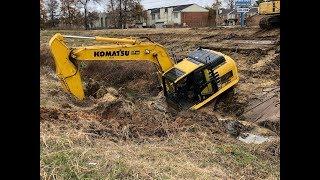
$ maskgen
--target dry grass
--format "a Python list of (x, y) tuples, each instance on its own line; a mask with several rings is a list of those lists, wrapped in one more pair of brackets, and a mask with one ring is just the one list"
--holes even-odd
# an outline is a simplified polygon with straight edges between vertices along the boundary
[[(99, 179), (105, 177), (112, 179), (174, 179), (183, 177), (187, 177), (193, 180), (196, 176), (201, 179), (211, 179), (215, 176), (226, 176), (221, 170), (217, 169), (216, 165), (212, 166), (215, 168), (202, 168), (195, 162), (195, 157), (190, 159), (187, 152), (200, 148), (194, 144), (196, 140), (189, 139), (189, 143), (182, 142), (182, 140), (173, 137), (163, 142), (151, 143), (145, 143), (121, 142), (115, 143), (106, 138), (98, 138), (91, 134), (87, 134), (77, 130), (67, 129), (68, 134), (62, 135), (58, 135), (62, 126), (48, 123), (42, 124), (41, 145), (41, 165), (42, 169), (41, 176), (46, 179), (52, 177), (59, 177), (63, 179), (74, 178), (88, 178)], [(207, 150), (207, 154), (214, 154), (214, 151)], [(202, 142), (202, 146), (206, 147), (208, 143)], [(50, 126), (50, 130), (48, 128), (43, 126)]]
[(272, 160), (265, 159), (238, 144), (232, 144), (221, 136), (216, 136), (214, 140), (211, 135), (204, 132), (191, 133), (185, 132), (171, 135), (164, 139), (154, 139), (137, 142), (133, 141), (123, 141), (113, 142), (109, 136), (100, 136), (96, 134), (86, 133), (86, 128), (88, 128), (92, 122), (88, 121), (80, 121), (75, 123), (65, 122), (52, 122), (46, 121), (41, 123), (41, 177), (44, 179), (155, 179), (237, 179), (241, 178), (248, 179), (268, 178), (273, 177), (274, 179), (279, 176), (278, 172), (278, 168)]

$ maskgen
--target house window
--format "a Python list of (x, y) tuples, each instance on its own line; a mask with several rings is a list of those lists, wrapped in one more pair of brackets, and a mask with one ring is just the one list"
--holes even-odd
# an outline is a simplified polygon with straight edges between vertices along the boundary
[(155, 20), (155, 14), (152, 14), (152, 20)]
[(178, 18), (178, 13), (174, 13), (174, 18)]
[(157, 14), (157, 19), (160, 19), (160, 14)]

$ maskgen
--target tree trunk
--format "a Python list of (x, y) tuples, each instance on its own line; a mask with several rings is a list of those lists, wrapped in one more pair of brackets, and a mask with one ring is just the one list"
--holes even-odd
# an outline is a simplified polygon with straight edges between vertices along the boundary
[(123, 17), (122, 10), (122, 0), (119, 0), (119, 23), (118, 28), (122, 28), (122, 23), (123, 25), (122, 21), (123, 19), (122, 15)]
[(85, 29), (88, 30), (87, 16), (87, 8), (85, 5), (85, 7), (84, 11), (85, 9), (84, 14), (84, 21)]
[(87, 14), (87, 8), (88, 0), (85, 1), (84, 10), (84, 19), (85, 29), (88, 30), (89, 29), (88, 25)]
[(111, 18), (112, 20), (111, 21), (114, 28), (116, 28), (118, 25), (115, 20), (116, 18), (114, 6), (114, 1), (112, 0), (110, 0), (110, 3), (112, 12), (110, 12)]
[(67, 23), (69, 27), (70, 29), (72, 25), (72, 20), (70, 10), (70, 5), (67, 6), (68, 14), (68, 23)]
[(55, 26), (54, 21), (54, 13), (55, 12), (51, 11), (51, 27), (54, 27)]
[(125, 15), (124, 13), (124, 18), (123, 25), (124, 23), (124, 28), (127, 28), (127, 0), (125, 0), (124, 3), (124, 11)]

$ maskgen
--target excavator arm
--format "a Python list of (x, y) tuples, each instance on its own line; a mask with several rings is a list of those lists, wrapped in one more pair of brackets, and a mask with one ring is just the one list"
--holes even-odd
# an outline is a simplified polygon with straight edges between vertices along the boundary
[[(49, 44), (55, 62), (57, 75), (63, 85), (64, 89), (74, 95), (77, 99), (81, 100), (85, 97), (79, 70), (78, 65), (78, 61), (118, 61), (149, 61), (157, 65), (159, 78), (161, 81), (161, 75), (174, 66), (174, 63), (168, 54), (165, 48), (159, 44), (151, 42), (142, 42), (137, 39), (121, 38), (123, 39), (115, 38), (100, 37), (64, 36), (58, 33), (53, 36), (50, 41)], [(64, 41), (65, 38), (79, 38), (107, 42), (112, 44), (69, 48)]]

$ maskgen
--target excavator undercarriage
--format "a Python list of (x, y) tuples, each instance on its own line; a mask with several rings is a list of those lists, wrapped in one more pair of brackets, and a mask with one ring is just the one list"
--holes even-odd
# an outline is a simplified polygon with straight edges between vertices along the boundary
[(268, 29), (279, 28), (280, 26), (280, 0), (264, 0), (264, 1), (260, 3), (258, 8), (259, 14), (265, 16), (260, 20), (259, 25), (261, 29)]
[(260, 20), (259, 25), (261, 29), (268, 29), (279, 28), (280, 26), (280, 14), (275, 14), (277, 15), (267, 15)]

